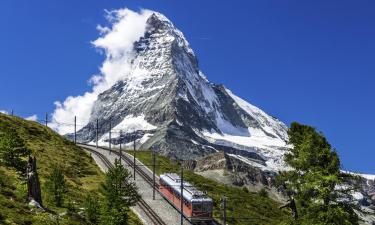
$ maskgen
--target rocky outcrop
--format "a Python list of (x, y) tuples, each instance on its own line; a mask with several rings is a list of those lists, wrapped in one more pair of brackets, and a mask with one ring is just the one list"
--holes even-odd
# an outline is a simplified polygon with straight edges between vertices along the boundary
[(201, 172), (217, 170), (223, 170), (224, 173), (223, 176), (229, 176), (232, 184), (237, 186), (258, 185), (262, 185), (268, 187), (273, 187), (275, 183), (276, 172), (274, 172), (263, 170), (262, 167), (261, 162), (253, 161), (253, 166), (247, 162), (245, 162), (236, 156), (229, 155), (223, 152), (220, 152), (209, 155), (198, 160), (194, 169), (197, 172)]

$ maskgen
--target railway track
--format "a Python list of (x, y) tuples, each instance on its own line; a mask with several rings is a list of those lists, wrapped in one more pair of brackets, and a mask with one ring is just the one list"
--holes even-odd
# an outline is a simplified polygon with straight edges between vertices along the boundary
[[(149, 175), (143, 170), (137, 166), (136, 167), (136, 172), (143, 177), (144, 180), (152, 187), (153, 187), (153, 180), (150, 175)], [(121, 157), (121, 159), (125, 160), (127, 162), (129, 166), (134, 167), (134, 162), (129, 158), (126, 155), (122, 154)], [(220, 223), (215, 219), (212, 220), (212, 225), (220, 225)], [(159, 185), (156, 181), (155, 183), (155, 187), (157, 192), (159, 192)], [(120, 157), (120, 153), (112, 150), (113, 153)], [(179, 211), (173, 204), (168, 201), (166, 201), (170, 204), (178, 211)], [(187, 221), (191, 224), (191, 222), (185, 217)], [(106, 150), (108, 150), (107, 148)]]
[[(137, 204), (145, 213), (155, 225), (167, 225), (158, 215), (141, 197)], [(113, 168), (113, 164), (102, 154), (94, 150), (87, 148), (84, 149), (94, 154), (99, 157), (100, 160), (104, 163), (107, 168)], [(125, 161), (126, 157), (125, 157), (120, 157), (123, 158)]]
[[(153, 189), (153, 180), (151, 176), (149, 175), (143, 170), (137, 166), (136, 167), (136, 171)], [(134, 168), (134, 165), (133, 160), (128, 157), (124, 154), (121, 154), (121, 159), (125, 161), (130, 167)], [(218, 220), (214, 219), (212, 219), (212, 225), (221, 225), (221, 224)], [(160, 193), (159, 190), (159, 185), (156, 181), (155, 183), (155, 187), (156, 191)], [(112, 149), (111, 152), (120, 157), (120, 153)], [(109, 149), (104, 147), (99, 147), (102, 149), (107, 151), (111, 151)], [(173, 204), (168, 201), (167, 202), (171, 205), (178, 211), (179, 211)], [(86, 146), (93, 147), (93, 146), (85, 144), (81, 144), (79, 145)], [(191, 225), (191, 222), (185, 217), (185, 218)]]

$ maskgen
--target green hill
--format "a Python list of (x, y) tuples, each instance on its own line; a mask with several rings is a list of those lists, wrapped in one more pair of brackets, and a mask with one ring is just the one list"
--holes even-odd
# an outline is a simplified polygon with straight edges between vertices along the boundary
[[(47, 213), (27, 205), (25, 198), (27, 190), (24, 178), (13, 169), (4, 165), (0, 162), (0, 224), (86, 224), (82, 214), (83, 201), (86, 194), (90, 191), (97, 192), (99, 185), (104, 179), (104, 175), (89, 155), (81, 149), (52, 130), (35, 122), (27, 121), (17, 117), (5, 115), (0, 113), (0, 132), (6, 132), (15, 131), (23, 140), (32, 153), (37, 159), (37, 165), (42, 191), (43, 205), (51, 211)], [(45, 190), (45, 182), (48, 175), (54, 166), (58, 166), (62, 170), (68, 185), (68, 192), (62, 207), (55, 207), (49, 202), (50, 197)], [(139, 223), (138, 219), (131, 213), (131, 222), (135, 224)], [(67, 213), (68, 209), (72, 211), (76, 213)], [(61, 216), (52, 216), (57, 214)]]

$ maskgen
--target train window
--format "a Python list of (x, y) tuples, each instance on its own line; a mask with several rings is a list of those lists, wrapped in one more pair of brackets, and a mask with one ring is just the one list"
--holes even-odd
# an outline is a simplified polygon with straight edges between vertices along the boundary
[(204, 203), (203, 202), (202, 209), (203, 207), (202, 211), (207, 212), (211, 212), (212, 210), (212, 204), (208, 202)]
[(193, 211), (197, 212), (201, 212), (202, 210), (202, 204), (200, 203), (195, 203), (191, 204), (193, 205)]

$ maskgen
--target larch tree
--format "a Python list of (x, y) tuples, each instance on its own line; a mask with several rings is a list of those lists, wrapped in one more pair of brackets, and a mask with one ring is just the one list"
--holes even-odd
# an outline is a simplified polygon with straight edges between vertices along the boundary
[(317, 132), (315, 128), (294, 122), (288, 131), (290, 145), (291, 145), (290, 151), (285, 155), (285, 161), (291, 168), (291, 170), (280, 173), (279, 180), (283, 183), (287, 193), (295, 205), (299, 216), (295, 217), (294, 224), (337, 225), (354, 225), (358, 224), (358, 217), (354, 210), (354, 205), (351, 204), (352, 200), (350, 193), (352, 190), (346, 183), (347, 179), (354, 179), (349, 175), (341, 172), (339, 156), (329, 143), (322, 133)]

